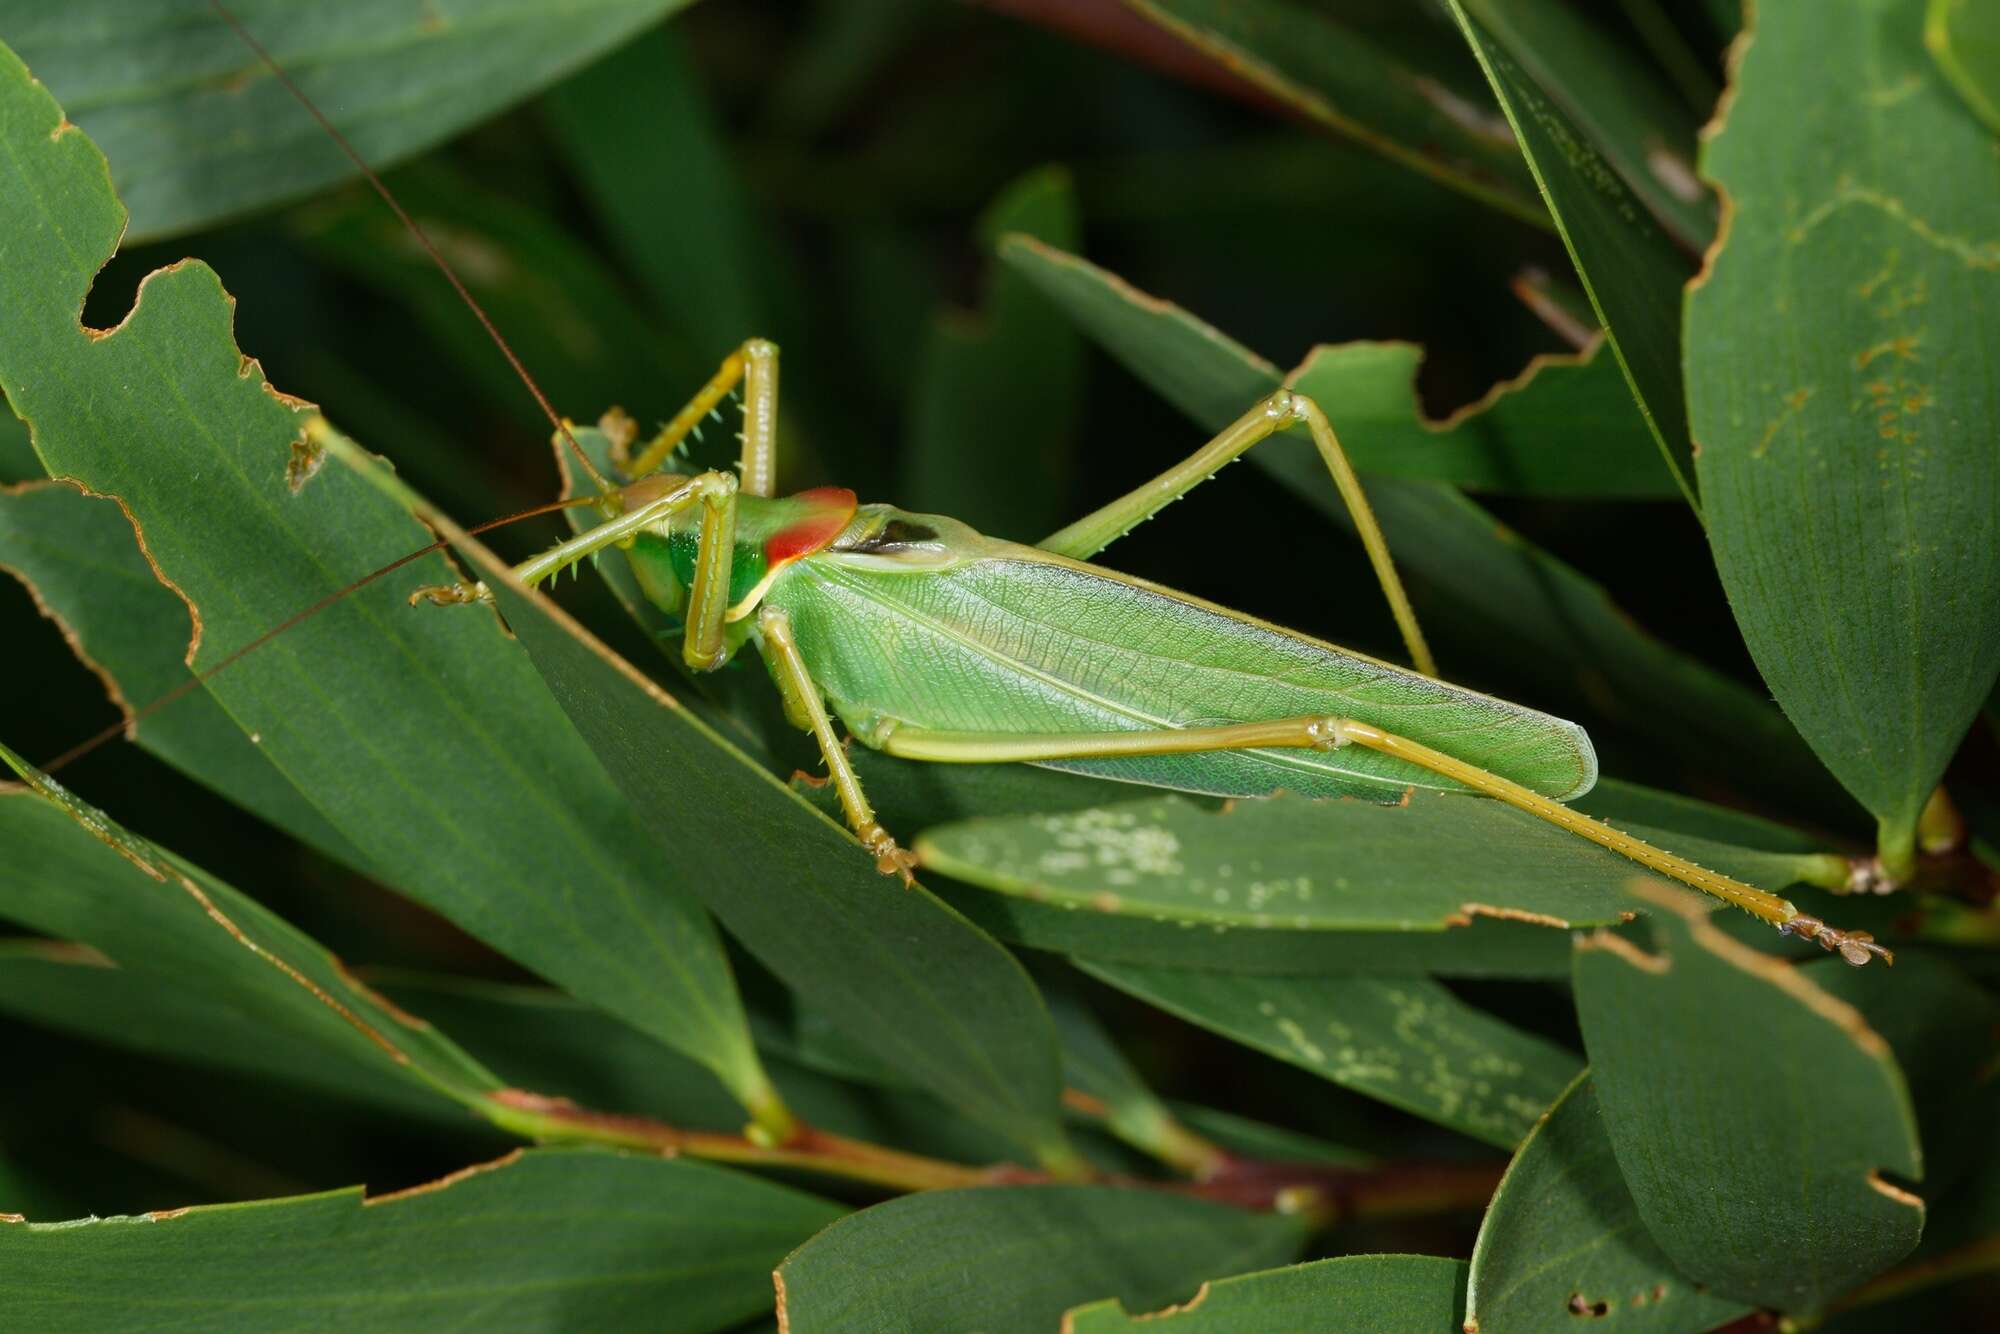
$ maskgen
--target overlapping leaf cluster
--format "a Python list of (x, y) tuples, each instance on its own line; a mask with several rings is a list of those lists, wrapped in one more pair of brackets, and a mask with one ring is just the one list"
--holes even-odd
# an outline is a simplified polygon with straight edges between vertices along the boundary
[[(1542, 1329), (1597, 1316), (1645, 1330), (1709, 1330), (1756, 1310), (1828, 1319), (1987, 1272), (2000, 1260), (2000, 1160), (1992, 1151), (1992, 736), (2000, 641), (2000, 184), (1988, 29), (1953, 0), (1585, 7), (1554, 0), (1447, 0), (1434, 7), (1252, 0), (1080, 4), (1062, 27), (1111, 53), (920, 4), (831, 4), (753, 109), (703, 91), (769, 41), (780, 7), (623, 3), (310, 6), (275, 0), (236, 9), (364, 150), (386, 166), (537, 94), (535, 108), (396, 175), (402, 195), (568, 413), (667, 412), (724, 349), (751, 332), (786, 342), (788, 482), (825, 474), (1030, 541), (1288, 382), (1327, 406), (1453, 675), (1586, 721), (1617, 774), (1580, 804), (1650, 840), (1893, 940), (1895, 971), (1809, 958), (1529, 816), (1470, 798), (1221, 804), (1048, 771), (854, 760), (885, 819), (922, 853), (922, 887), (894, 887), (849, 837), (754, 664), (691, 681), (615, 559), (570, 602), (520, 590), (458, 520), (547, 491), (480, 433), (539, 429), (518, 384), (387, 214), (351, 189), (249, 223), (216, 224), (340, 179), (340, 158), (207, 6), (0, 5), (0, 384), (23, 428), (1, 442), (0, 558), (26, 592), (0, 616), (86, 662), (125, 719), (289, 616), (440, 535), (449, 546), (347, 596), (129, 730), (139, 752), (51, 777), (23, 756), (100, 719), (42, 705), (25, 675), (0, 710), (0, 1011), (31, 1089), (1, 1117), (0, 1308), (24, 1328), (512, 1325), (556, 1328), (1119, 1329), (1170, 1303), (1187, 1329)], [(1285, 438), (1259, 450), (1235, 522), (1182, 507), (1190, 580), (1329, 637), (1362, 601), (1340, 505), (1310, 449)], [(1053, 71), (1101, 86), (1109, 138), (993, 189), (958, 140), (1019, 143)], [(1508, 335), (1510, 379), (1449, 416), (1427, 411), (1424, 378), (1454, 358), (1452, 319), (1389, 323), (1390, 303), (1437, 292)], [(987, 198), (979, 279), (946, 304), (924, 249)], [(1664, 533), (1671, 633), (1653, 633), (1616, 601), (1620, 576), (1663, 567), (1623, 533)], [(1003, 55), (996, 75), (898, 96), (969, 33)], [(408, 588), (469, 573), (493, 583), (498, 613), (411, 610)], [(217, 269), (112, 256), (121, 239), (207, 229)], [(1200, 295), (1260, 350), (1083, 256), (1106, 233), (1119, 266)], [(1910, 887), (1883, 907), (1820, 893), (1886, 875)], [(302, 430), (322, 410), (375, 454)], [(1226, 129), (1221, 150), (1176, 135), (1202, 116)], [(1106, 559), (1152, 575), (1144, 533)], [(1128, 131), (1165, 147), (1111, 158)]]

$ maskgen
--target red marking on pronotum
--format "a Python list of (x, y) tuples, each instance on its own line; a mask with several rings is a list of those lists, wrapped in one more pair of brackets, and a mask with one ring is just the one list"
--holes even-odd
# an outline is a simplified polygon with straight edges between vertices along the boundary
[(812, 508), (807, 516), (781, 529), (767, 539), (764, 551), (767, 569), (774, 570), (785, 564), (823, 549), (833, 541), (852, 519), (858, 508), (858, 497), (854, 491), (837, 487), (822, 487), (800, 492), (790, 500)]

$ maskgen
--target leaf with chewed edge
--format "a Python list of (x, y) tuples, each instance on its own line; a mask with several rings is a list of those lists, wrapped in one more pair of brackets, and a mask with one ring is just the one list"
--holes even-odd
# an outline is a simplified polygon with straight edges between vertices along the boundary
[(1647, 1232), (1619, 1171), (1587, 1071), (1570, 1087), (1523, 1142), (1489, 1206), (1472, 1256), (1466, 1328), (1489, 1334), (1546, 1328), (1575, 1317), (1610, 1317), (1621, 1334), (1692, 1334), (1716, 1328), (1744, 1312), (1745, 1304), (1711, 1296), (1676, 1270)]
[(334, 438), (329, 448), (359, 480), (404, 504), (447, 538), (491, 589), (495, 603), (572, 723), (643, 818), (644, 851), (659, 874), (699, 895), (751, 953), (860, 1043), (922, 1088), (1055, 1164), (1073, 1162), (1059, 1126), (1060, 1075), (1053, 1030), (1038, 993), (1018, 962), (989, 937), (925, 891), (883, 876), (852, 835), (761, 769), (539, 593), (521, 587), (507, 566), (350, 442)]
[(1133, 1311), (1115, 1298), (1070, 1310), (1064, 1317), (1061, 1334), (1117, 1334), (1144, 1329), (1145, 1334), (1265, 1334), (1286, 1330), (1365, 1330), (1375, 1334), (1433, 1334), (1458, 1328), (1464, 1319), (1465, 1261), (1419, 1255), (1352, 1255), (1210, 1281), (1187, 1303), (1155, 1311)]
[(634, 1328), (704, 1334), (771, 1309), (770, 1270), (788, 1250), (842, 1215), (841, 1206), (746, 1174), (689, 1161), (595, 1150), (525, 1150), (409, 1190), (364, 1198), (360, 1187), (312, 1195), (62, 1223), (0, 1223), (0, 1304), (20, 1327), (50, 1332), (140, 1328), (254, 1331), (337, 1327), (421, 1331), (445, 1328)]
[(1771, 692), (1827, 766), (1878, 820), (1880, 851), (1892, 874), (1908, 878), (1919, 816), (2000, 670), (2000, 378), (2000, 161), (1993, 134), (1961, 106), (1920, 46), (1923, 0), (1768, 0), (1751, 10), (1751, 31), (1735, 47), (1733, 90), (1710, 133), (1702, 170), (1724, 190), (1731, 219), (1687, 305), (1688, 390), (1712, 550), (1744, 640)]
[[(1922, 1162), (1910, 1097), (1888, 1046), (1853, 1007), (1814, 985), (1801, 970), (1728, 938), (1711, 921), (1704, 901), (1653, 882), (1637, 882), (1634, 891), (1654, 901), (1651, 951), (1610, 930), (1578, 938), (1574, 992), (1597, 1095), (1618, 1165), (1648, 1231), (1677, 1268), (1722, 1296), (1786, 1311), (1812, 1311), (1909, 1252), (1921, 1235), (1923, 1202), (1882, 1175), (1921, 1178)], [(1890, 969), (1869, 969), (1873, 986), (1894, 987), (1898, 979)]]
[(1191, 1297), (1203, 1281), (1286, 1261), (1305, 1243), (1305, 1226), (1293, 1217), (1253, 1213), (1183, 1195), (1099, 1186), (989, 1187), (925, 1192), (881, 1204), (841, 1219), (784, 1260), (776, 1275), (781, 1326), (792, 1334), (874, 1331), (1051, 1329), (1068, 1308), (1109, 1294), (1131, 1307), (1147, 1309)]
[[(435, 554), (339, 600), (206, 682), (210, 695), (377, 876), (533, 970), (707, 1064), (752, 1108), (770, 1102), (716, 929), (697, 901), (659, 873), (638, 818), (565, 718), (531, 664), (490, 615), (432, 615), (404, 605), (411, 585), (455, 578), (450, 562)], [(0, 225), (8, 260), (0, 269), (0, 382), (51, 474), (119, 499), (157, 575), (184, 599), (194, 619), (190, 664), (200, 669), (431, 540), (423, 526), (345, 469), (318, 467), (305, 405), (276, 393), (235, 344), (231, 302), (213, 271), (193, 261), (149, 274), (128, 317), (109, 333), (84, 329), (78, 318), (99, 266), (110, 257), (126, 220), (103, 156), (9, 51), (0, 47)]]
[(1682, 286), (1691, 274), (1691, 265), (1568, 116), (1459, 0), (1446, 1), (1486, 73), (1543, 191), (1572, 260), (1662, 452), (1691, 505), (1696, 499), (1680, 352)]
[(1466, 1004), (1431, 978), (1310, 978), (1246, 977), (1187, 969), (1166, 969), (1079, 959), (1076, 964), (1093, 977), (1196, 1024), (1343, 1086), (1490, 1144), (1512, 1149), (1574, 1077), (1583, 1064), (1573, 1053)]

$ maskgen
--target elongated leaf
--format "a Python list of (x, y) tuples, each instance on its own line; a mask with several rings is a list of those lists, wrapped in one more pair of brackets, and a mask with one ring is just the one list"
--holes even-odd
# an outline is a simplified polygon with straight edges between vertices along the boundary
[[(184, 654), (191, 630), (187, 603), (159, 581), (139, 547), (132, 526), (114, 500), (87, 497), (70, 485), (46, 483), (0, 493), (0, 565), (16, 573), (33, 591), (39, 606), (65, 628), (75, 651), (105, 680), (107, 692), (126, 715), (184, 685), (190, 676)], [(326, 821), (210, 695), (196, 691), (136, 726), (139, 745), (333, 858), (365, 874), (371, 871), (364, 856)]]
[(1095, 977), (1195, 1023), (1339, 1084), (1504, 1149), (1517, 1145), (1582, 1066), (1573, 1054), (1464, 1004), (1436, 982), (1421, 978), (1248, 978), (1215, 973), (1078, 960), (1079, 966)]
[[(1412, 585), (1421, 612), (1447, 611), (1443, 632), (1458, 628), (1486, 664), (1545, 690), (1560, 663), (1575, 674), (1571, 696), (1610, 721), (1671, 753), (1713, 764), (1718, 754), (1757, 757), (1752, 780), (1820, 800), (1832, 785), (1810, 751), (1765, 699), (1653, 638), (1613, 604), (1603, 588), (1524, 540), (1451, 488), (1369, 475), (1367, 492), (1399, 566), (1420, 576)], [(1218, 430), (1281, 382), (1277, 367), (1185, 311), (1140, 291), (1076, 257), (1014, 237), (1001, 250), (1117, 358), (1204, 429)], [(1269, 443), (1248, 457), (1343, 528), (1350, 522), (1316, 455), (1302, 441)]]
[(364, 1080), (394, 1075), (474, 1107), (500, 1082), (441, 1033), (364, 988), (323, 948), (246, 896), (135, 837), (0, 746), (0, 760), (33, 787), (0, 794), (0, 824), (8, 854), (0, 863), (0, 916), (47, 934), (89, 944), (156, 988), (186, 992), (199, 1002), (227, 1007), (272, 1034), (334, 1054), (347, 1064), (365, 1067)]
[(602, 1152), (524, 1151), (411, 1190), (364, 1200), (360, 1189), (127, 1218), (0, 1226), (0, 1302), (23, 1326), (50, 1331), (116, 1328), (274, 1330), (345, 1324), (383, 1330), (422, 1330), (493, 1323), (546, 1328), (644, 1328), (704, 1334), (770, 1307), (769, 1270), (788, 1250), (839, 1216), (839, 1206), (747, 1175), (691, 1162)]
[[(1062, 526), (1083, 387), (1084, 344), (1071, 323), (1018, 273), (995, 262), (980, 312), (944, 311), (934, 323), (914, 376), (907, 460), (898, 499), (915, 509), (959, 516), (985, 533), (1020, 541), (1034, 542)], [(1081, 230), (1077, 204), (1066, 171), (1048, 167), (1016, 181), (989, 207), (978, 225), (979, 249), (991, 255), (1003, 235), (1019, 232), (1063, 248), (1076, 245)]]
[(1298, 976), (1344, 975), (1557, 978), (1565, 975), (1568, 956), (1567, 932), (1541, 925), (1473, 916), (1470, 925), (1446, 931), (1343, 931), (1240, 928), (1095, 911), (947, 884), (940, 892), (960, 912), (997, 937), (1030, 948), (1109, 961), (1255, 975)]
[[(354, 168), (205, 0), (166, 0), (137, 7), (114, 0), (82, 0), (53, 7), (34, 0), (0, 3), (0, 34), (113, 160), (118, 189), (131, 209), (134, 237), (191, 230), (216, 219), (305, 194), (348, 177)], [(358, 0), (329, 7), (305, 0), (231, 0), (233, 12), (377, 169), (431, 146), (532, 93), (684, 4), (684, 0), (447, 0), (419, 11), (401, 0)]]
[(1990, 5), (1981, 5), (1972, 0), (1928, 0), (1924, 40), (1941, 71), (1965, 101), (1995, 133), (2000, 133), (2000, 17)]
[[(1722, 1296), (1785, 1310), (1813, 1310), (1908, 1252), (1921, 1234), (1923, 1202), (1883, 1178), (1886, 1171), (1912, 1180), (1923, 1174), (1910, 1098), (1886, 1044), (1854, 1008), (1815, 986), (1800, 971), (1727, 938), (1708, 921), (1706, 904), (1662, 887), (1640, 887), (1663, 908), (1651, 916), (1655, 947), (1648, 953), (1621, 936), (1599, 931), (1577, 953), (1574, 988), (1594, 1082), (1617, 1162), (1647, 1229), (1676, 1267)], [(1878, 985), (1894, 986), (1894, 975), (1878, 969)], [(1756, 1041), (1744, 1041), (1745, 1023), (1754, 1024)]]
[(1337, 18), (1290, 0), (1130, 0), (1127, 6), (1319, 126), (1353, 138), (1395, 161), (1534, 226), (1547, 226), (1547, 216), (1504, 124), (1486, 108), (1466, 101), (1429, 74), (1407, 67), (1361, 32)]
[[(94, 948), (70, 943), (24, 939), (0, 941), (0, 1012), (84, 1039), (119, 1046), (144, 1055), (257, 1076), (338, 1100), (344, 1106), (359, 1104), (464, 1132), (471, 1128), (463, 1109), (443, 1099), (405, 1067), (348, 1049), (351, 1044), (302, 1042), (293, 1030), (262, 1009), (232, 1003), (233, 996), (187, 973), (166, 975), (145, 966), (122, 967)], [(600, 1022), (659, 1052), (658, 1046), (605, 1018)], [(451, 1030), (448, 1017), (425, 1016), (443, 1031)], [(739, 1110), (734, 1121), (717, 1128), (735, 1131), (742, 1124)], [(12, 902), (0, 903), (0, 916), (12, 916)]]
[(1283, 1261), (1296, 1253), (1304, 1239), (1301, 1224), (1286, 1217), (1250, 1213), (1180, 1195), (1100, 1187), (1042, 1186), (933, 1191), (896, 1200), (850, 1216), (831, 1226), (785, 1260), (776, 1273), (781, 1323), (792, 1334), (863, 1330), (908, 1331), (1051, 1329), (1070, 1306), (1108, 1293), (1131, 1307), (1147, 1309), (1192, 1296), (1202, 1281)]
[(699, 71), (678, 34), (665, 27), (648, 33), (553, 91), (545, 101), (547, 116), (611, 238), (646, 287), (660, 316), (703, 364), (696, 368), (704, 376), (725, 353), (751, 336), (774, 336), (759, 275), (769, 258), (758, 244), (755, 215), (728, 157), (714, 110), (703, 95)]
[(1359, 342), (1315, 348), (1288, 379), (1292, 386), (1313, 397), (1333, 415), (1345, 449), (1358, 469), (1383, 476), (1448, 483), (1477, 491), (1544, 496), (1663, 498), (1680, 495), (1613, 357), (1600, 340), (1583, 353), (1541, 355), (1515, 380), (1494, 388), (1484, 399), (1440, 422), (1425, 417), (1417, 400), (1415, 377), (1424, 352), (1414, 344)]
[(1118, 1138), (1198, 1179), (1219, 1164), (1220, 1154), (1181, 1124), (1163, 1101), (1148, 1087), (1083, 1000), (1067, 988), (1044, 989), (1060, 1042), (1066, 1098), (1073, 1102), (1078, 1094), (1092, 1102), (1091, 1115), (1101, 1116), (1107, 1129)]
[[(658, 874), (638, 821), (521, 654), (489, 616), (429, 616), (404, 606), (410, 584), (453, 578), (451, 565), (435, 556), (326, 610), (210, 682), (209, 691), (290, 782), (383, 878), (544, 975), (711, 1065), (750, 1105), (768, 1099), (714, 928), (698, 904)], [(76, 323), (83, 297), (124, 222), (102, 157), (8, 53), (0, 56), (0, 138), (8, 146), (0, 220), (11, 258), (0, 279), (10, 318), (0, 325), (0, 377), (51, 472), (123, 500), (156, 570), (194, 609), (194, 665), (205, 665), (386, 562), (426, 545), (427, 531), (346, 469), (313, 470), (300, 405), (273, 392), (232, 343), (229, 302), (212, 271), (192, 263), (154, 274), (115, 335), (94, 336)]]
[(1366, 1330), (1389, 1334), (1428, 1334), (1457, 1328), (1465, 1321), (1465, 1261), (1416, 1255), (1362, 1255), (1341, 1257), (1208, 1282), (1188, 1304), (1155, 1312), (1131, 1311), (1115, 1298), (1076, 1308), (1065, 1317), (1063, 1334), (1115, 1334), (1126, 1330), (1175, 1334), (1264, 1334), (1269, 1331), (1316, 1328)]
[(1057, 1158), (1065, 1154), (1057, 1118), (1060, 1086), (1052, 1030), (1038, 994), (1018, 963), (988, 937), (926, 892), (881, 876), (853, 837), (761, 770), (541, 595), (521, 588), (508, 568), (351, 445), (336, 441), (336, 452), (363, 480), (409, 505), (446, 536), (492, 588), (496, 603), (576, 727), (644, 818), (652, 863), (701, 896), (750, 952), (870, 1050), (943, 1100), (1035, 1152)]
[(1732, 202), (1731, 227), (1688, 307), (1689, 390), (1716, 561), (1745, 639), (1774, 695), (1831, 770), (1880, 821), (1883, 855), (1906, 872), (1917, 817), (2000, 668), (2000, 495), (2000, 389), (1991, 372), (2000, 355), (2000, 167), (1990, 132), (1966, 115), (1920, 47), (1921, 0), (1868, 0), (1835, 8), (1781, 1), (1756, 8), (1754, 34), (1740, 51), (1732, 100), (1702, 164)]
[(1573, 1319), (1615, 1315), (1618, 1328), (1658, 1334), (1694, 1334), (1716, 1328), (1743, 1313), (1746, 1305), (1711, 1295), (1680, 1273), (1650, 1237), (1619, 1171), (1587, 1072), (1563, 1094), (1522, 1144), (1487, 1211), (1473, 1255), (1467, 1304), (1471, 1323), (1490, 1334), (1545, 1328)]
[[(1452, 795), (1414, 793), (1400, 806), (1281, 797), (1210, 812), (1174, 797), (1157, 797), (1072, 813), (969, 821), (927, 830), (916, 844), (925, 863), (970, 883), (1064, 907), (1189, 924), (1229, 927), (1442, 932), (1478, 916), (1537, 921), (1556, 928), (1618, 921), (1633, 909), (1623, 891), (1632, 863), (1510, 806)], [(1800, 858), (1634, 830), (1716, 869), (1778, 889), (1795, 882)]]
[(1468, 14), (1463, 0), (1448, 0), (1452, 10), (1487, 75), (1549, 205), (1572, 260), (1667, 462), (1692, 504), (1696, 500), (1680, 356), (1681, 289), (1691, 267), (1591, 143), (1511, 53)]
[(1715, 229), (1715, 205), (1695, 176), (1693, 162), (1697, 122), (1694, 111), (1636, 47), (1619, 40), (1594, 13), (1554, 0), (1462, 0), (1464, 8), (1557, 104), (1661, 224), (1686, 247), (1706, 246)]

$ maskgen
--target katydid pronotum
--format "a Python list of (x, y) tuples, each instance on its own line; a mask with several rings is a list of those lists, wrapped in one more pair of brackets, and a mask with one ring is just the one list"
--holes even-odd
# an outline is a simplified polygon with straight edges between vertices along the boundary
[[(1494, 797), (1859, 963), (1891, 955), (1867, 933), (1838, 930), (1772, 893), (1703, 868), (1563, 805), (1593, 786), (1597, 760), (1578, 725), (1437, 680), (1432, 660), (1360, 485), (1321, 406), (1288, 388), (1271, 394), (1179, 465), (1031, 547), (985, 537), (957, 520), (861, 503), (838, 487), (777, 495), (778, 357), (769, 341), (745, 342), (662, 432), (626, 460), (622, 482), (606, 477), (568, 440), (596, 487), (601, 523), (516, 567), (515, 576), (533, 585), (612, 547), (624, 551), (646, 596), (684, 625), (683, 658), (693, 671), (717, 670), (747, 643), (765, 660), (791, 721), (816, 739), (850, 828), (884, 873), (910, 879), (914, 861), (878, 822), (834, 726), (835, 716), (861, 745), (926, 762), (1026, 762), (1161, 787), (1226, 796), (1357, 796), (1391, 802), (1412, 785)], [(1255, 445), (1295, 426), (1310, 435), (1353, 519), (1417, 670), (1406, 670), (1086, 562)], [(738, 468), (687, 476), (665, 471), (682, 440), (727, 400), (741, 401), (743, 448)], [(300, 98), (409, 226), (505, 351), (497, 331), (387, 190), (302, 93)], [(420, 588), (412, 602), (474, 603), (490, 596), (481, 583)], [(506, 354), (564, 438), (568, 430), (510, 351)], [(291, 82), (247, 32), (242, 34), (286, 84)]]

